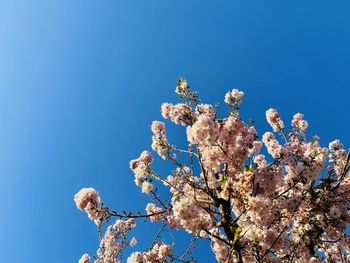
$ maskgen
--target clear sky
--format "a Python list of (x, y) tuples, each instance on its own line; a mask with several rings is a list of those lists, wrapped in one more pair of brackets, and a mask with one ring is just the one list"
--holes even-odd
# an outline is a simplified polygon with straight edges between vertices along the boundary
[[(350, 2), (346, 0), (329, 1), (317, 0), (270, 0), (218, 1), (176, 0), (102, 0), (0, 0), (0, 262), (68, 263), (77, 261), (84, 252), (94, 253), (97, 247), (96, 226), (77, 210), (72, 198), (81, 187), (92, 186), (98, 190), (105, 203), (115, 208), (143, 209), (148, 200), (134, 184), (128, 162), (144, 149), (150, 149), (150, 122), (155, 119), (160, 119), (159, 106), (163, 101), (174, 101), (175, 82), (179, 76), (185, 76), (206, 102), (222, 102), (225, 92), (237, 86), (245, 92), (242, 115), (247, 121), (249, 117), (255, 119), (259, 135), (268, 129), (265, 119), (265, 110), (270, 107), (277, 108), (287, 123), (295, 112), (303, 112), (310, 125), (309, 134), (318, 133), (323, 145), (336, 138), (341, 139), (346, 147), (350, 146), (349, 98), (350, 92)], [(199, 247), (199, 262), (211, 262), (212, 258), (202, 243)], [(184, 135), (184, 130), (169, 128), (173, 142)], [(155, 166), (166, 173), (162, 161), (157, 159)], [(156, 230), (148, 227), (140, 235), (140, 241), (148, 235), (144, 232)], [(146, 245), (141, 242), (135, 249), (141, 249)]]

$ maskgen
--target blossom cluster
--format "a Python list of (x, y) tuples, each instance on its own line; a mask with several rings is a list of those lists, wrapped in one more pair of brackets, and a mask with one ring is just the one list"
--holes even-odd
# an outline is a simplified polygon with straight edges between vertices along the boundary
[(348, 157), (347, 154), (348, 154), (339, 140), (333, 140), (329, 145), (330, 154), (329, 157), (330, 161), (334, 163), (334, 167), (333, 168), (335, 172), (338, 176), (341, 175), (341, 174), (346, 167), (348, 160), (347, 161)]
[(161, 220), (164, 218), (163, 213), (163, 209), (159, 207), (158, 207), (153, 203), (148, 203), (145, 209), (147, 214), (149, 217), (151, 222), (153, 222)]
[(130, 255), (127, 260), (127, 263), (153, 263), (168, 262), (169, 257), (173, 256), (172, 255), (172, 247), (161, 242), (158, 243), (158, 242), (153, 245), (151, 249), (147, 251), (142, 253), (140, 252), (135, 252)]
[(147, 151), (143, 151), (140, 156), (139, 158), (130, 161), (130, 167), (132, 171), (133, 171), (135, 176), (135, 180), (134, 181), (136, 185), (141, 187), (143, 193), (149, 193), (153, 188), (153, 187), (152, 183), (147, 180), (148, 177), (151, 172), (151, 170), (150, 166), (153, 161), (153, 158), (151, 154)]
[(293, 119), (291, 123), (292, 125), (293, 126), (298, 129), (303, 134), (308, 127), (308, 123), (305, 119), (304, 121), (304, 115), (300, 113), (298, 113), (293, 116)]
[(272, 109), (272, 108), (266, 111), (266, 117), (267, 121), (271, 126), (274, 132), (280, 131), (284, 128), (284, 124), (279, 115), (279, 114), (276, 109)]
[(100, 202), (100, 197), (98, 193), (95, 189), (91, 188), (83, 188), (74, 196), (74, 200), (78, 209), (79, 209), (86, 212), (90, 220), (92, 220), (96, 223), (99, 227), (102, 223), (104, 216), (102, 212), (97, 211), (98, 206)]
[(169, 151), (169, 145), (167, 140), (165, 128), (165, 124), (162, 122), (158, 121), (154, 121), (152, 124), (151, 129), (153, 133), (152, 140), (152, 146), (151, 144), (152, 149), (158, 153), (164, 160)]
[[(120, 259), (123, 251), (128, 245), (132, 246), (136, 245), (137, 241), (135, 237), (132, 237), (129, 241), (127, 238), (128, 232), (137, 225), (134, 219), (123, 220), (119, 219), (115, 221), (115, 223), (109, 226), (100, 242), (100, 247), (97, 252), (98, 258), (93, 263), (121, 263)], [(84, 254), (79, 261), (79, 263), (90, 263), (91, 258), (88, 254)]]
[(227, 92), (224, 99), (225, 103), (230, 104), (232, 103), (237, 104), (241, 104), (243, 96), (244, 96), (244, 92), (237, 89), (233, 89), (231, 92)]

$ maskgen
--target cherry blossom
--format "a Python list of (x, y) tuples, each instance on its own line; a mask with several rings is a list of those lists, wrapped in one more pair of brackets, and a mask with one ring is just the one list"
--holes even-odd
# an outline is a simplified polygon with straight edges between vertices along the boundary
[[(184, 140), (189, 146), (182, 149), (168, 141), (165, 123), (156, 120), (151, 124), (152, 138), (151, 148), (163, 159), (172, 165), (173, 169), (166, 175), (158, 174), (153, 167), (156, 162), (149, 151), (142, 152), (138, 158), (130, 161), (130, 168), (134, 174), (135, 183), (152, 201), (147, 204), (144, 212), (118, 212), (103, 205), (97, 192), (92, 188), (84, 188), (75, 195), (74, 200), (79, 209), (86, 212), (89, 218), (97, 224), (101, 238), (100, 245), (94, 263), (120, 263), (126, 246), (135, 246), (137, 242), (135, 237), (129, 237), (137, 219), (160, 225), (161, 229), (150, 245), (137, 252), (132, 252), (127, 258), (127, 263), (158, 262), (197, 262), (191, 253), (197, 240), (207, 240), (218, 262), (226, 263), (265, 262), (298, 263), (315, 262), (350, 262), (350, 237), (347, 230), (350, 222), (350, 194), (349, 153), (338, 139), (329, 143), (328, 148), (321, 145), (319, 137), (315, 135), (309, 138), (306, 132), (309, 125), (300, 112), (291, 117), (291, 127), (286, 127), (282, 119), (276, 109), (266, 110), (266, 118), (272, 129), (259, 136), (252, 122), (248, 124), (240, 117), (239, 111), (244, 93), (236, 88), (226, 94), (225, 99), (229, 112), (227, 116), (220, 117), (218, 107), (202, 103), (185, 79), (181, 78), (176, 85), (176, 93), (181, 101), (176, 104), (164, 102), (161, 106), (161, 115), (176, 125), (185, 126), (183, 130)], [(180, 255), (175, 254), (176, 243), (174, 239), (170, 244), (170, 231), (186, 231), (190, 239), (187, 249)], [(90, 257), (85, 253), (78, 263), (89, 263)], [(101, 225), (105, 222), (109, 224), (102, 235)], [(112, 225), (108, 222), (113, 218), (118, 218)], [(158, 188), (166, 188), (159, 193)]]

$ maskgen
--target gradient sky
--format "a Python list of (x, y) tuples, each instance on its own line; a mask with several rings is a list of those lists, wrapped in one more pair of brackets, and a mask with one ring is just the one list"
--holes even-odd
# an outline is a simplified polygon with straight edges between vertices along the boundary
[[(175, 101), (175, 82), (179, 76), (185, 76), (206, 102), (222, 102), (225, 92), (237, 86), (245, 92), (242, 115), (244, 119), (254, 118), (259, 135), (268, 129), (265, 119), (265, 110), (270, 107), (277, 108), (287, 124), (295, 112), (303, 112), (310, 125), (309, 135), (318, 134), (323, 145), (336, 138), (341, 139), (346, 147), (350, 146), (349, 98), (350, 92), (350, 2), (346, 0), (329, 1), (273, 0), (218, 1), (172, 0), (102, 0), (0, 0), (0, 201), (0, 262), (68, 263), (77, 261), (84, 252), (94, 253), (97, 248), (96, 226), (83, 213), (77, 210), (72, 198), (81, 187), (91, 186), (98, 190), (106, 204), (118, 209), (142, 210), (148, 200), (134, 184), (128, 163), (144, 149), (150, 149), (150, 122), (155, 119), (160, 119), (159, 106), (163, 101)], [(199, 262), (212, 262), (212, 257), (205, 244), (198, 244)], [(140, 242), (136, 249), (144, 249), (148, 233), (157, 229), (153, 226), (143, 229), (140, 222)], [(184, 130), (169, 128), (169, 139), (181, 144)], [(161, 160), (156, 159), (155, 169), (169, 173)], [(185, 238), (181, 236), (177, 244), (183, 245)]]

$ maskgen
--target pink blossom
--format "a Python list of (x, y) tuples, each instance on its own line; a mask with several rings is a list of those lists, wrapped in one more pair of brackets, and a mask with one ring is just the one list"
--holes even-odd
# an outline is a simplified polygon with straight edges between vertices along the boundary
[(170, 120), (176, 124), (187, 125), (193, 122), (195, 118), (195, 115), (191, 108), (185, 103), (179, 103), (174, 105), (169, 103), (166, 103), (162, 104), (161, 109), (162, 116), (166, 119), (170, 118)]
[(163, 213), (162, 215), (163, 209), (160, 208), (156, 206), (152, 203), (148, 203), (145, 210), (146, 210), (148, 216), (149, 214), (150, 216), (150, 220), (153, 222), (158, 221), (162, 219), (163, 219)]
[(196, 106), (196, 114), (199, 115), (204, 114), (210, 118), (213, 119), (215, 116), (215, 112), (213, 111), (213, 107), (211, 105), (207, 104), (200, 104)]
[(100, 198), (98, 193), (95, 189), (91, 188), (83, 188), (74, 196), (74, 200), (76, 204), (76, 205), (80, 210), (84, 210), (89, 203), (91, 203), (96, 206), (97, 206), (100, 201)]
[(278, 112), (277, 111), (277, 110), (270, 108), (270, 109), (266, 111), (266, 118), (268, 122), (273, 129), (273, 131), (280, 131), (284, 128), (284, 124), (282, 120), (281, 120)]
[(306, 130), (308, 126), (308, 122), (305, 120), (304, 119), (304, 115), (300, 113), (298, 113), (293, 116), (292, 125), (293, 126), (299, 130), (301, 132), (305, 132), (305, 130)]
[(153, 121), (151, 127), (151, 129), (154, 134), (159, 133), (164, 133), (165, 131), (165, 124), (163, 122), (157, 121)]
[(139, 252), (135, 252), (133, 253), (128, 257), (127, 262), (128, 263), (139, 263), (143, 262), (143, 257), (141, 253)]
[(137, 240), (134, 236), (130, 241), (129, 243), (131, 247), (135, 246), (137, 244)]
[(173, 105), (169, 103), (163, 103), (161, 106), (161, 111), (163, 118), (167, 119), (168, 118), (170, 117), (171, 111)]
[(226, 93), (225, 98), (225, 103), (230, 104), (230, 103), (241, 104), (244, 94), (243, 92), (238, 90), (239, 89), (234, 89), (230, 92)]
[(90, 263), (90, 259), (91, 259), (89, 255), (87, 254), (83, 254), (81, 258), (80, 258), (78, 263)]
[(74, 200), (75, 202), (77, 207), (81, 210), (86, 212), (89, 218), (90, 219), (94, 221), (98, 226), (102, 223), (103, 219), (104, 216), (102, 212), (97, 212), (97, 207), (100, 202), (100, 198), (98, 193), (95, 189), (91, 188), (83, 188), (74, 196)]
[(153, 187), (152, 183), (146, 181), (142, 183), (142, 193), (146, 193), (147, 194), (151, 192), (153, 188)]
[(331, 152), (334, 152), (338, 150), (343, 149), (343, 145), (341, 144), (340, 140), (335, 140), (329, 143), (329, 148)]
[(171, 262), (166, 259), (172, 255), (172, 247), (161, 242), (157, 243), (155, 243), (151, 248), (151, 249), (147, 251), (142, 253), (140, 252), (135, 252), (130, 255), (127, 260), (127, 263), (150, 263), (169, 262)]
[(180, 95), (186, 94), (187, 90), (188, 92), (189, 86), (187, 82), (184, 78), (180, 78), (177, 83), (176, 87), (176, 91), (175, 92)]
[(152, 149), (158, 153), (158, 155), (165, 159), (169, 152), (169, 145), (167, 140), (165, 128), (165, 124), (161, 122), (157, 121), (154, 121), (151, 128), (153, 133), (152, 140), (152, 146), (151, 144)]
[(207, 115), (203, 114), (202, 114), (200, 115), (199, 115), (197, 120), (192, 126), (188, 126), (187, 129), (187, 137), (189, 142), (193, 144), (199, 144), (199, 145), (203, 144), (210, 145), (214, 144), (218, 136), (218, 132), (219, 132), (218, 128), (216, 125), (216, 123), (211, 120)]
[(266, 132), (263, 136), (262, 140), (267, 148), (268, 152), (274, 158), (280, 158), (283, 152), (283, 148), (275, 138), (273, 134), (269, 132)]
[[(151, 170), (150, 166), (153, 161), (153, 158), (151, 154), (147, 151), (143, 151), (140, 156), (140, 157), (134, 160), (130, 161), (130, 167), (134, 173), (135, 179), (134, 181), (136, 185), (141, 187), (151, 172)], [(146, 184), (143, 189), (148, 189), (151, 187), (150, 186)]]

